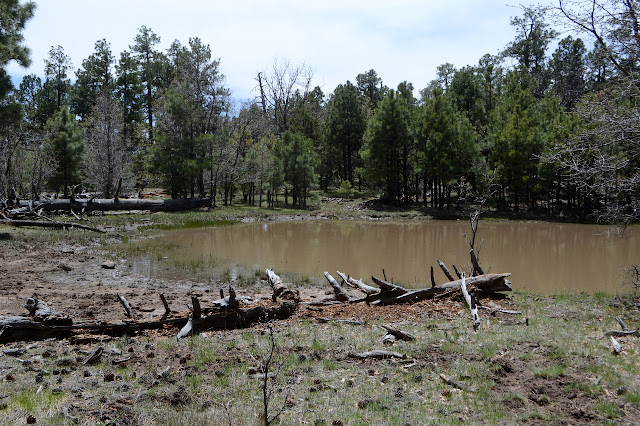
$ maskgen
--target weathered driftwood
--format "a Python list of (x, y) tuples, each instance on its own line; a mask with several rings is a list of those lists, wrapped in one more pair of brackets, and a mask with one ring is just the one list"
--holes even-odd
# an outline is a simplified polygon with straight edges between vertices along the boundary
[(615, 317), (616, 321), (618, 322), (622, 329), (621, 331), (613, 330), (607, 331), (606, 330), (605, 335), (614, 336), (618, 336), (618, 337), (622, 336), (631, 335), (638, 333), (638, 329), (632, 330), (628, 329), (627, 325), (624, 322), (621, 317)]
[(397, 352), (386, 351), (382, 350), (374, 350), (361, 353), (350, 353), (349, 356), (353, 358), (362, 359), (372, 358), (377, 359), (391, 359), (395, 358), (400, 359), (407, 359), (406, 355), (401, 354)]
[(440, 374), (440, 377), (443, 382), (458, 389), (469, 392), (476, 392), (466, 386), (460, 383), (452, 380), (448, 378), (443, 374)]
[(342, 278), (343, 282), (352, 287), (359, 290), (368, 295), (376, 294), (380, 292), (380, 289), (365, 284), (360, 280), (356, 280), (345, 274), (339, 271), (335, 272)]
[(211, 303), (215, 306), (219, 308), (226, 307), (235, 307), (239, 306), (239, 300), (236, 296), (236, 293), (233, 287), (229, 287), (229, 295), (225, 297), (222, 289), (220, 289), (221, 299), (216, 300)]
[(296, 302), (300, 301), (300, 296), (298, 290), (293, 290), (283, 283), (282, 279), (274, 272), (273, 268), (266, 269), (267, 280), (273, 292), (272, 295), (272, 299), (275, 303), (279, 297), (280, 298), (286, 300), (290, 300)]
[(101, 359), (102, 355), (104, 351), (104, 347), (100, 346), (93, 352), (83, 364), (86, 365), (90, 365), (98, 363)]
[(174, 211), (187, 210), (211, 205), (210, 199), (206, 198), (164, 199), (97, 199), (91, 198), (86, 200), (78, 199), (58, 199), (43, 201), (28, 201), (24, 200), (19, 202), (18, 206), (23, 207), (28, 207), (34, 209), (41, 209), (48, 212), (55, 211), (69, 211), (73, 210), (77, 212), (100, 211), (135, 210), (166, 211)]
[(75, 228), (97, 232), (102, 233), (106, 233), (105, 230), (80, 224), (70, 222), (48, 221), (22, 220), (18, 220), (12, 219), (5, 217), (0, 219), (0, 223), (5, 223), (13, 226), (20, 227), (42, 227), (60, 229), (68, 229)]
[(334, 278), (325, 270), (324, 275), (325, 277), (333, 288), (336, 300), (341, 301), (347, 302), (352, 300), (350, 296), (346, 292)]
[(277, 319), (284, 319), (290, 317), (295, 311), (297, 304), (290, 301), (283, 301), (279, 306), (273, 307), (268, 307), (260, 306), (244, 309), (228, 309), (222, 312), (214, 313), (196, 318), (192, 318), (192, 328), (196, 331), (201, 331), (213, 329), (226, 329), (243, 328), (262, 321), (267, 321)]
[[(375, 284), (381, 287), (381, 292), (366, 300), (372, 303), (384, 305), (409, 302), (414, 301), (433, 298), (459, 290), (461, 286), (462, 280), (452, 281), (435, 287), (412, 290), (404, 288), (400, 286), (389, 283), (372, 275), (372, 279)], [(465, 283), (469, 286), (473, 286), (482, 293), (492, 293), (500, 291), (511, 291), (511, 283), (505, 278), (511, 275), (510, 273), (504, 273), (502, 274), (487, 274), (479, 276), (467, 278)], [(360, 299), (356, 301), (365, 301)]]
[(328, 317), (319, 317), (315, 319), (320, 323), (323, 323), (334, 322), (353, 325), (361, 325), (364, 323), (363, 322), (351, 319), (339, 319)]
[(478, 309), (477, 305), (467, 290), (465, 277), (463, 273), (461, 280), (461, 290), (465, 300), (471, 312), (473, 329), (476, 331), (479, 329), (480, 323), (480, 318), (478, 314)]
[(117, 296), (125, 311), (125, 313), (128, 318), (132, 318), (133, 316), (132, 308), (124, 296), (117, 294)]
[(470, 255), (471, 263), (473, 267), (474, 271), (474, 276), (483, 275), (485, 274), (479, 263), (477, 256), (473, 247), (470, 251)]
[(615, 317), (616, 321), (618, 322), (621, 327), (623, 331), (627, 331), (628, 329), (627, 325), (626, 324), (622, 319), (621, 317)]
[(450, 281), (455, 281), (455, 279), (447, 267), (442, 261), (438, 260), (437, 261), (440, 267), (446, 276)]
[(171, 312), (171, 310), (165, 297), (164, 294), (160, 294), (159, 296), (162, 302), (165, 309), (165, 313), (163, 314), (163, 318), (165, 318), (169, 316)]
[(462, 278), (462, 272), (457, 268), (455, 264), (452, 264), (452, 266), (457, 276), (459, 280), (460, 279)]
[(25, 305), (23, 305), (28, 311), (33, 320), (49, 325), (72, 325), (72, 319), (66, 314), (56, 310), (47, 305), (47, 303), (38, 299), (38, 296), (34, 293), (27, 301)]
[[(29, 340), (41, 340), (49, 338), (68, 338), (77, 333), (109, 335), (113, 336), (132, 335), (144, 330), (159, 329), (169, 327), (183, 328), (190, 318), (185, 317), (146, 322), (110, 323), (78, 323), (71, 325), (58, 325), (39, 322), (29, 317), (0, 317), (0, 343), (5, 342)], [(281, 304), (271, 307), (259, 306), (243, 309), (239, 308), (199, 310), (200, 313), (205, 313), (194, 320), (191, 316), (192, 328), (198, 331), (212, 329), (227, 329), (248, 327), (260, 321), (287, 318), (295, 312), (297, 304), (289, 301), (285, 301)]]
[(617, 354), (621, 353), (622, 349), (621, 345), (619, 343), (614, 337), (610, 335), (610, 340), (613, 348), (613, 352), (616, 354)]
[(384, 325), (384, 324), (380, 326), (385, 329), (387, 333), (392, 335), (397, 339), (408, 341), (416, 340), (416, 336), (412, 334), (398, 329), (389, 325)]

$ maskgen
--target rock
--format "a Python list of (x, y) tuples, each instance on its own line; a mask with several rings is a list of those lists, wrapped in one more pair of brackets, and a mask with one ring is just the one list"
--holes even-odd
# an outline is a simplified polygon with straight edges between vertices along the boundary
[(71, 271), (72, 269), (71, 267), (63, 263), (61, 263), (57, 265), (58, 268), (67, 272)]
[(116, 264), (114, 261), (110, 260), (105, 260), (101, 265), (102, 268), (107, 269), (115, 269)]

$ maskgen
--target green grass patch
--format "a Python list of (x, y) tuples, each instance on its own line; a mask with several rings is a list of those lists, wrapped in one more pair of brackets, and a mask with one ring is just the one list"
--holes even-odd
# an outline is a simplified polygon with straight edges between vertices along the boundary
[(612, 402), (606, 401), (600, 401), (593, 406), (594, 410), (603, 416), (609, 419), (612, 419), (620, 417), (621, 411), (618, 405)]
[(564, 376), (566, 367), (561, 364), (556, 364), (548, 366), (539, 368), (533, 368), (533, 372), (535, 376), (544, 378), (549, 379)]
[(34, 390), (30, 388), (25, 388), (15, 393), (11, 394), (10, 398), (11, 404), (14, 404), (18, 406), (22, 409), (28, 412), (34, 412), (38, 410), (46, 410), (61, 403), (65, 398), (65, 394), (62, 392), (55, 392), (49, 389), (43, 389), (38, 393), (34, 392)]

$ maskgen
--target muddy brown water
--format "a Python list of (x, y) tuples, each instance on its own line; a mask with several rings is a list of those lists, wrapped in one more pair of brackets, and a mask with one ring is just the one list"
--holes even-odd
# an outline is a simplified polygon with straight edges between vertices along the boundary
[[(338, 270), (369, 283), (371, 274), (381, 277), (383, 267), (389, 280), (410, 287), (430, 286), (430, 266), (434, 266), (437, 284), (447, 281), (437, 265), (437, 259), (443, 260), (453, 272), (452, 263), (464, 270), (469, 269), (469, 247), (463, 234), (470, 229), (466, 221), (411, 221), (401, 222), (363, 221), (301, 221), (296, 222), (254, 223), (211, 228), (170, 231), (155, 239), (148, 254), (135, 258), (133, 267), (152, 275), (171, 275), (175, 278), (184, 278), (197, 273), (226, 274), (233, 279), (271, 266), (281, 274), (291, 273), (318, 283), (324, 281), (323, 270), (334, 274)], [(623, 267), (639, 262), (640, 233), (638, 227), (628, 230), (624, 239), (614, 235), (608, 227), (589, 225), (482, 221), (477, 236), (477, 244), (482, 243), (480, 254), (481, 264), (490, 272), (511, 272), (514, 288), (548, 294), (587, 291), (612, 293), (630, 291), (629, 287), (621, 287)]]

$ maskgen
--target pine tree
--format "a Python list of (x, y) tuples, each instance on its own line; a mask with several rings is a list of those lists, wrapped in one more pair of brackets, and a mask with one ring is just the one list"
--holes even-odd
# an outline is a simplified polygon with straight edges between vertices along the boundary
[(48, 133), (47, 135), (50, 152), (55, 164), (54, 172), (49, 180), (49, 184), (57, 193), (62, 189), (64, 198), (69, 197), (69, 190), (75, 185), (81, 182), (81, 172), (80, 168), (82, 161), (82, 155), (84, 151), (84, 133), (81, 127), (76, 121), (70, 112), (68, 107), (63, 105), (59, 111), (47, 122)]

